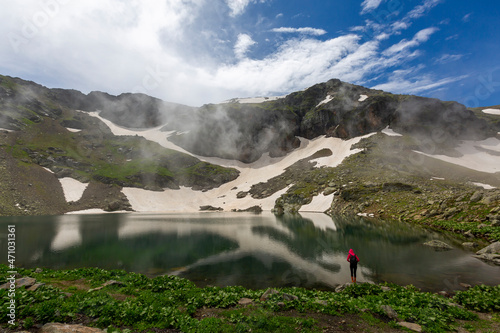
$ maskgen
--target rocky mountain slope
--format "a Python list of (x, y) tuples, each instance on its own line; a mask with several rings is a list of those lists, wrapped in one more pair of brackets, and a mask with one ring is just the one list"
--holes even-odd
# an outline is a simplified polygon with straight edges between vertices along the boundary
[[(197, 108), (169, 103), (141, 94), (125, 94), (114, 96), (99, 92), (84, 94), (74, 90), (50, 89), (22, 79), (0, 76), (0, 215), (56, 214), (87, 209), (155, 211), (211, 209), (246, 209), (255, 206), (277, 212), (317, 211), (335, 213), (351, 213), (413, 221), (491, 239), (500, 239), (497, 223), (499, 214), (500, 186), (500, 115), (483, 113), (480, 109), (469, 110), (461, 104), (414, 96), (392, 94), (333, 80), (278, 98), (255, 100), (234, 99), (225, 103), (205, 105)], [(68, 198), (68, 181), (82, 184), (81, 196)]]

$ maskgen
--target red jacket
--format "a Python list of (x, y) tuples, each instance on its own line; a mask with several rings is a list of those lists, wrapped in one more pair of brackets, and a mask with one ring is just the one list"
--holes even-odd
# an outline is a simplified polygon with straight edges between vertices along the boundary
[(355, 256), (357, 260), (358, 263), (360, 261), (358, 256), (356, 255), (352, 249), (351, 250), (350, 248), (349, 253), (347, 257), (347, 261), (350, 262), (350, 258), (351, 256)]

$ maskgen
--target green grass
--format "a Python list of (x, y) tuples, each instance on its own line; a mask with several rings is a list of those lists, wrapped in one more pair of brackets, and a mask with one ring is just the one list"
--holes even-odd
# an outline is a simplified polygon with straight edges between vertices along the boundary
[[(469, 310), (492, 312), (497, 320), (500, 309), (500, 286), (493, 287), (477, 286), (465, 292), (460, 292), (451, 300), (434, 294), (422, 292), (411, 286), (406, 287), (391, 285), (391, 291), (383, 291), (379, 285), (363, 284), (353, 285), (338, 293), (300, 288), (280, 288), (264, 302), (259, 300), (265, 290), (252, 290), (241, 287), (197, 287), (190, 281), (174, 276), (163, 276), (150, 279), (140, 274), (126, 272), (122, 270), (106, 270), (95, 268), (86, 268), (70, 270), (56, 270), (44, 269), (41, 273), (19, 268), (19, 273), (24, 276), (31, 276), (47, 284), (35, 292), (28, 291), (23, 288), (16, 290), (16, 325), (25, 328), (50, 322), (71, 322), (83, 317), (89, 318), (95, 326), (117, 332), (129, 330), (146, 330), (156, 328), (174, 328), (186, 332), (297, 332), (319, 332), (319, 321), (312, 314), (339, 316), (345, 314), (358, 315), (366, 324), (380, 326), (387, 325), (379, 319), (384, 317), (381, 305), (389, 305), (397, 312), (400, 319), (415, 322), (423, 326), (426, 332), (443, 332), (453, 330), (459, 319), (471, 327), (478, 327), (477, 315)], [(97, 291), (87, 291), (87, 287), (94, 288), (110, 280), (117, 280), (123, 284), (109, 286)], [(7, 308), (3, 306), (0, 310), (0, 321), (4, 327), (8, 326)], [(6, 281), (8, 268), (2, 264), (0, 268), (0, 284)], [(242, 297), (253, 299), (253, 304), (245, 307), (236, 305)], [(0, 290), (0, 298), (5, 302), (9, 301), (8, 290)], [(196, 313), (211, 310), (211, 316), (197, 318)], [(283, 298), (284, 293), (297, 296), (294, 300), (288, 301)], [(62, 290), (52, 286), (67, 280)], [(77, 288), (75, 284), (85, 284), (86, 288)]]

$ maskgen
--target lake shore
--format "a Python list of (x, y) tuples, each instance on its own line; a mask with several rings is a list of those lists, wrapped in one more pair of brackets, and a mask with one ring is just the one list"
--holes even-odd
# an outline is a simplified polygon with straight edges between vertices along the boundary
[[(94, 268), (83, 268), (72, 270), (58, 270), (40, 269), (32, 270), (18, 269), (19, 276), (33, 278), (32, 286), (16, 289), (16, 317), (14, 326), (8, 325), (7, 308), (2, 308), (2, 323), (4, 332), (40, 332), (46, 323), (56, 322), (95, 327), (112, 332), (234, 332), (238, 331), (267, 332), (286, 332), (298, 330), (305, 332), (364, 332), (400, 332), (406, 323), (429, 332), (439, 332), (463, 329), (479, 328), (483, 331), (497, 331), (500, 327), (500, 286), (491, 287), (479, 286), (451, 295), (441, 295), (422, 292), (411, 286), (362, 284), (346, 285), (336, 293), (300, 288), (270, 288), (266, 290), (253, 290), (240, 287), (211, 287), (199, 288), (187, 280), (173, 276), (162, 276), (151, 279), (140, 274), (114, 270), (110, 271)], [(3, 264), (0, 268), (0, 282), (7, 282), (9, 268)], [(7, 290), (0, 289), (1, 297), (7, 297)]]

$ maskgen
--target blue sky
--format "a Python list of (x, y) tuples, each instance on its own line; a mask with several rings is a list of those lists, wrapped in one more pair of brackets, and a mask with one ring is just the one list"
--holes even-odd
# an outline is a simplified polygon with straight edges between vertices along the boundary
[(79, 2), (75, 0), (23, 0), (3, 3), (0, 15), (0, 73), (32, 80), (47, 86), (77, 89), (87, 93), (95, 89), (115, 94), (125, 92), (142, 92), (168, 101), (197, 106), (207, 103), (216, 103), (230, 98), (279, 95), (303, 89), (332, 78), (396, 93), (412, 94), (458, 101), (470, 107), (500, 105), (500, 3), (495, 1), (435, 0), (332, 0), (328, 1), (262, 0), (91, 0)]

